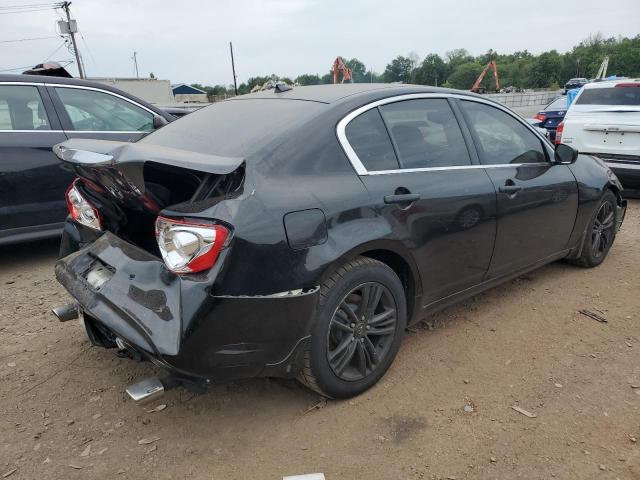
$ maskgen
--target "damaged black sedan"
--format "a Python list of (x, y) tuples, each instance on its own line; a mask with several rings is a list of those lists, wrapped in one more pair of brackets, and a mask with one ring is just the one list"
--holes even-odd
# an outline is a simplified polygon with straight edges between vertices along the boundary
[(242, 96), (204, 108), (133, 143), (73, 139), (55, 147), (56, 154), (77, 176), (65, 195), (69, 210), (55, 275), (76, 301), (55, 311), (61, 321), (81, 315), (91, 343), (151, 361), (167, 373), (163, 379), (148, 379), (127, 389), (135, 399), (144, 399), (176, 384), (199, 386), (232, 379), (265, 376), (296, 378), (321, 394), (338, 398), (354, 396), (375, 384), (386, 372), (397, 353), (406, 327), (446, 306), (555, 260), (565, 259), (584, 267), (598, 266), (608, 254), (626, 210), (619, 181), (601, 161), (561, 145), (556, 148), (513, 112), (482, 97), (458, 91), (414, 86), (355, 84), (284, 88)]

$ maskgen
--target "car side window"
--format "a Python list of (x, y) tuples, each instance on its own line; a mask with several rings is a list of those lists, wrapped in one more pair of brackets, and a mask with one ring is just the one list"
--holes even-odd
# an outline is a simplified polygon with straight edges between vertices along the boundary
[(153, 114), (125, 100), (110, 94), (93, 90), (60, 87), (56, 87), (56, 92), (62, 102), (75, 130), (84, 131), (120, 131), (149, 132), (153, 130)]
[(393, 170), (399, 168), (398, 162), (390, 139), (378, 109), (374, 108), (361, 114), (348, 123), (345, 129), (345, 133), (348, 141), (351, 146), (364, 166), (369, 171)]
[(497, 108), (481, 103), (464, 100), (460, 102), (467, 117), (470, 129), (474, 132), (481, 162), (485, 164), (505, 164), (544, 163), (548, 161), (540, 139), (520, 122), (508, 114)]
[(471, 160), (462, 133), (450, 105), (446, 99), (419, 99), (401, 101), (381, 106), (380, 111), (395, 144), (400, 162), (402, 168), (422, 168), (471, 165)]
[(39, 92), (36, 86), (12, 85), (0, 85), (0, 130), (50, 130), (50, 124)]

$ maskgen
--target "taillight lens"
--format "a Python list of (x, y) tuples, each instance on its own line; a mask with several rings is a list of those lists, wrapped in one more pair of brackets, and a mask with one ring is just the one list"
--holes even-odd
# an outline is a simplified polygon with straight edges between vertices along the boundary
[(557, 145), (561, 143), (562, 139), (562, 135), (564, 127), (564, 122), (560, 122), (557, 127), (556, 134), (554, 141), (554, 144)]
[(164, 261), (167, 267), (175, 273), (194, 273), (210, 269), (215, 263), (229, 236), (229, 230), (224, 226), (217, 224), (205, 224), (184, 220), (172, 219), (160, 216), (156, 220), (155, 229), (157, 242)]
[(103, 230), (101, 214), (97, 208), (96, 208), (86, 199), (78, 188), (78, 179), (75, 179), (66, 191), (66, 200), (68, 209), (71, 216), (75, 221), (90, 228), (101, 231)]
[(533, 117), (536, 119), (542, 122), (544, 122), (546, 119), (546, 114), (542, 113), (544, 112), (539, 112)]

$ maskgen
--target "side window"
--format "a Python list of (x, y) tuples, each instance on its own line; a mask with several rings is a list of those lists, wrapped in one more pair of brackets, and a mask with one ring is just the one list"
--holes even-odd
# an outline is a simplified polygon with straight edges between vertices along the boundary
[(73, 126), (74, 130), (89, 131), (125, 131), (148, 132), (153, 130), (153, 114), (127, 101), (113, 95), (97, 91), (73, 88), (57, 87), (56, 91), (65, 108)]
[(40, 94), (36, 86), (12, 85), (0, 85), (0, 130), (49, 130), (50, 126)]
[(356, 117), (346, 126), (345, 133), (348, 141), (360, 160), (368, 171), (374, 171), (398, 169), (398, 164), (391, 141), (383, 122), (377, 109), (373, 108)]
[(508, 114), (494, 107), (476, 102), (466, 101), (461, 101), (462, 107), (467, 116), (468, 122), (477, 139), (477, 145), (482, 163), (487, 164), (510, 164), (533, 163), (545, 163), (547, 159), (540, 139), (526, 127)]
[(381, 106), (380, 111), (396, 146), (400, 163), (402, 168), (422, 168), (471, 165), (470, 157), (459, 126), (451, 108), (446, 99), (419, 99), (401, 101)]

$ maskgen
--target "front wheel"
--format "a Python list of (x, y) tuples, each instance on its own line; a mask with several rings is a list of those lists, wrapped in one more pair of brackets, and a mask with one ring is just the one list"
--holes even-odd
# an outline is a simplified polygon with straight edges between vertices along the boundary
[(572, 263), (587, 268), (598, 266), (604, 261), (616, 237), (616, 211), (617, 201), (613, 192), (607, 190), (600, 201), (588, 226), (583, 241), (583, 246), (580, 256), (573, 260)]
[(304, 355), (304, 367), (299, 377), (302, 383), (325, 396), (336, 398), (346, 398), (354, 396), (373, 386), (385, 373), (395, 357), (400, 345), (406, 324), (406, 300), (402, 284), (393, 270), (384, 263), (371, 258), (359, 257), (342, 266), (322, 284), (318, 317)]

